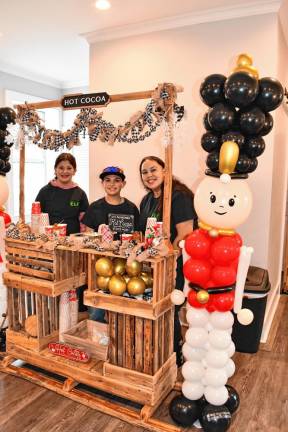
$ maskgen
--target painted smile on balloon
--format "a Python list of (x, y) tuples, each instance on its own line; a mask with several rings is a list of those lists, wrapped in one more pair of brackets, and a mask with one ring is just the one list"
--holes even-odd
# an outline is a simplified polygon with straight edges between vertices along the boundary
[(215, 211), (213, 212), (219, 215), (223, 215), (227, 213), (228, 212), (223, 212), (223, 213)]

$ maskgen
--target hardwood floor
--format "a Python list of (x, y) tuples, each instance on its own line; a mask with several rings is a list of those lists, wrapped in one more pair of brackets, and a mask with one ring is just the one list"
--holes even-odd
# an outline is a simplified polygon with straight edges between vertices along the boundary
[[(288, 428), (288, 296), (282, 296), (278, 308), (272, 327), (270, 340), (260, 348), (257, 354), (245, 354), (237, 353), (234, 358), (236, 365), (236, 373), (229, 382), (239, 393), (241, 402), (239, 411), (233, 417), (233, 422), (229, 432), (286, 432)], [(145, 429), (132, 426), (117, 419), (103, 414), (19, 378), (0, 373), (0, 432), (64, 432), (74, 430), (81, 432), (127, 432), (132, 431), (141, 432)], [(161, 418), (169, 418), (167, 405), (173, 396), (172, 393), (156, 413)], [(190, 428), (190, 432), (198, 430)]]

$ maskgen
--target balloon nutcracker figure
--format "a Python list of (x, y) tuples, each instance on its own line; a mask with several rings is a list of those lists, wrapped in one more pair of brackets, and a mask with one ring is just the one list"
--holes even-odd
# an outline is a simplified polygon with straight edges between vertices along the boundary
[(205, 132), (201, 140), (202, 148), (208, 152), (206, 175), (197, 188), (194, 199), (195, 209), (199, 219), (199, 228), (189, 235), (184, 242), (184, 275), (187, 282), (184, 292), (174, 290), (171, 296), (173, 304), (183, 304), (187, 295), (187, 320), (189, 327), (186, 333), (183, 354), (185, 361), (182, 368), (183, 382), (181, 395), (172, 400), (170, 407), (170, 414), (177, 423), (186, 426), (192, 426), (197, 420), (205, 431), (223, 432), (229, 429), (231, 421), (231, 415), (239, 406), (239, 397), (235, 389), (227, 384), (228, 379), (234, 374), (235, 364), (231, 358), (236, 350), (231, 338), (232, 326), (234, 321), (233, 310), (241, 324), (248, 325), (253, 321), (253, 313), (247, 309), (242, 309), (242, 301), (246, 278), (253, 251), (251, 247), (244, 246), (241, 238), (235, 229), (247, 220), (252, 208), (252, 195), (246, 179), (258, 166), (257, 157), (261, 155), (266, 147), (263, 137), (273, 128), (273, 119), (269, 112), (277, 108), (283, 99), (283, 88), (277, 80), (270, 78), (258, 79), (258, 72), (252, 65), (251, 57), (242, 53), (238, 58), (237, 67), (229, 77), (218, 74), (209, 75), (201, 85), (200, 92), (202, 99), (210, 108), (204, 117)]

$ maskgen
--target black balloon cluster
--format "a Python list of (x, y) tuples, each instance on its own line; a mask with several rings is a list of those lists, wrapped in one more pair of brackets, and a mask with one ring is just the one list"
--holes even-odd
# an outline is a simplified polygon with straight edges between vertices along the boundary
[(232, 419), (232, 414), (237, 411), (240, 401), (237, 391), (231, 385), (226, 385), (228, 392), (228, 399), (224, 405), (218, 406), (212, 405), (207, 402), (204, 396), (196, 401), (190, 400), (182, 395), (177, 396), (170, 402), (169, 411), (172, 418), (176, 423), (184, 427), (191, 427), (198, 420), (199, 420), (204, 432), (226, 432), (230, 427)]
[(7, 131), (7, 125), (11, 123), (15, 124), (16, 114), (14, 110), (8, 107), (2, 107), (0, 110), (0, 175), (6, 175), (10, 171), (11, 167), (9, 160), (10, 155), (11, 151), (10, 148), (13, 144), (13, 141), (7, 143), (8, 132)]
[(240, 152), (235, 172), (241, 174), (247, 174), (253, 172), (257, 167), (258, 163), (257, 158), (265, 151), (265, 142), (263, 137), (269, 133), (273, 126), (273, 118), (269, 112), (275, 110), (283, 100), (283, 88), (278, 80), (271, 78), (264, 78), (258, 79), (246, 72), (239, 71), (231, 74), (228, 78), (220, 74), (208, 75), (201, 85), (200, 94), (203, 102), (211, 108), (204, 116), (204, 125), (206, 130), (201, 139), (202, 148), (209, 153), (206, 162), (209, 169), (214, 172), (218, 172), (220, 147), (224, 141), (233, 141), (237, 143)]

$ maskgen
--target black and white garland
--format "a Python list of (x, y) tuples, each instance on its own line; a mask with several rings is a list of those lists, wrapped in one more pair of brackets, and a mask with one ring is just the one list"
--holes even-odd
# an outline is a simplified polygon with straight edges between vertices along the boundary
[[(169, 96), (168, 92), (165, 89), (160, 92), (160, 100), (153, 99), (148, 103), (144, 111), (140, 111), (133, 115), (124, 125), (116, 126), (102, 118), (103, 113), (99, 113), (95, 108), (82, 108), (75, 118), (72, 128), (63, 132), (56, 130), (46, 129), (36, 110), (28, 107), (18, 109), (17, 122), (24, 131), (25, 138), (25, 142), (31, 142), (39, 147), (45, 149), (58, 150), (66, 146), (69, 150), (75, 145), (80, 145), (79, 135), (87, 133), (91, 141), (95, 141), (99, 139), (103, 142), (113, 145), (115, 141), (133, 143), (143, 141), (156, 131), (166, 117), (167, 109), (165, 102)], [(181, 121), (184, 115), (184, 106), (179, 106), (173, 103), (174, 124)], [(8, 140), (16, 142), (15, 129), (11, 128)]]

